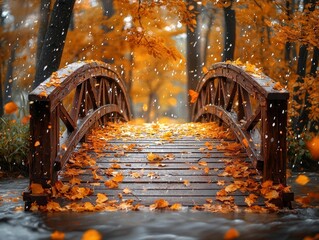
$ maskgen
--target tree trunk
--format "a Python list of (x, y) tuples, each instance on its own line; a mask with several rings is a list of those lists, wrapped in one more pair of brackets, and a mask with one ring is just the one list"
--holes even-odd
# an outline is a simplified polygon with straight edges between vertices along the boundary
[[(197, 15), (196, 19), (197, 23), (193, 32), (188, 26), (187, 29), (187, 41), (186, 45), (187, 71), (187, 77), (188, 87), (187, 85), (188, 90), (193, 89), (191, 90), (195, 90), (197, 86), (199, 80), (202, 74), (202, 59), (200, 43), (200, 25), (198, 21), (199, 21), (198, 12), (199, 9), (197, 4), (196, 1), (192, 0), (187, 0), (188, 5), (193, 5), (194, 7), (193, 12)], [(192, 106), (188, 104), (189, 108), (188, 121), (189, 119), (190, 121), (191, 117)]]
[(103, 13), (105, 17), (106, 16), (109, 18), (113, 16), (115, 12), (114, 10), (113, 1), (114, 0), (101, 0), (102, 5), (103, 9)]
[(4, 90), (5, 90), (4, 95), (4, 103), (6, 103), (10, 101), (12, 101), (12, 96), (13, 78), (13, 67), (14, 69), (13, 63), (15, 59), (16, 48), (16, 44), (13, 44), (11, 48), (10, 57), (8, 60), (7, 64), (6, 79), (5, 77)]
[(50, 12), (51, 0), (41, 0), (39, 14), (39, 27), (37, 40), (36, 61), (36, 66), (39, 66), (39, 63), (41, 52), (43, 45), (47, 29), (48, 29), (48, 24), (50, 16)]
[(232, 4), (228, 7), (224, 8), (225, 31), (224, 36), (224, 44), (223, 57), (222, 61), (233, 60), (234, 58), (235, 45), (236, 37), (236, 23), (235, 10), (232, 9)]
[[(2, 117), (4, 113), (4, 102), (3, 85), (3, 75), (4, 61), (2, 58), (0, 64), (0, 117)], [(3, 27), (4, 23), (4, 16), (2, 16), (3, 10), (3, 1), (0, 1), (0, 27)], [(2, 43), (0, 40), (0, 46), (2, 49)]]
[[(285, 60), (289, 67), (292, 67), (292, 47), (293, 47), (291, 42), (286, 42), (285, 45)], [(286, 0), (286, 14), (288, 18), (288, 21), (290, 21), (294, 12), (294, 8), (295, 4), (294, 0)]]
[(36, 70), (36, 74), (34, 83), (33, 88), (37, 87), (38, 85), (51, 75), (54, 71), (58, 70), (60, 63), (63, 51), (65, 41), (70, 22), (75, 0), (56, 0), (50, 19), (49, 27), (47, 31), (41, 52), (39, 64)]
[(315, 47), (314, 48), (313, 53), (313, 57), (311, 63), (311, 67), (310, 74), (315, 77), (317, 76), (317, 72), (319, 57), (319, 48)]
[(205, 34), (205, 38), (204, 41), (205, 41), (203, 45), (204, 45), (203, 50), (203, 65), (206, 65), (207, 61), (207, 54), (209, 42), (211, 30), (213, 22), (214, 17), (213, 13), (208, 13), (208, 22), (207, 26), (208, 28)]

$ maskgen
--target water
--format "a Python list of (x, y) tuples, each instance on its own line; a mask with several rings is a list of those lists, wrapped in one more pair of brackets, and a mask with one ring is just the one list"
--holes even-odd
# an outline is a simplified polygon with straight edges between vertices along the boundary
[[(82, 233), (89, 229), (96, 229), (103, 235), (103, 239), (108, 239), (117, 240), (121, 239), (165, 240), (169, 239), (186, 240), (195, 240), (222, 239), (226, 231), (231, 227), (235, 228), (240, 234), (239, 239), (278, 239), (282, 240), (287, 239), (302, 239), (306, 236), (313, 236), (319, 232), (319, 208), (308, 208), (269, 214), (233, 213), (224, 214), (220, 213), (193, 212), (186, 209), (179, 212), (151, 212), (147, 211), (135, 212), (70, 213), (35, 213), (20, 211), (14, 211), (16, 207), (23, 206), (22, 198), (16, 199), (29, 182), (25, 179), (11, 180), (0, 181), (1, 186), (0, 193), (2, 200), (0, 203), (0, 239), (9, 240), (21, 239), (25, 240), (44, 239), (50, 239), (50, 234), (56, 230), (64, 232), (67, 239), (81, 239)], [(293, 183), (295, 176), (291, 177), (290, 180), (295, 195), (305, 195), (308, 191), (319, 192), (319, 174), (308, 174), (311, 179), (310, 183), (305, 186), (299, 186)], [(10, 191), (14, 185), (14, 191)]]

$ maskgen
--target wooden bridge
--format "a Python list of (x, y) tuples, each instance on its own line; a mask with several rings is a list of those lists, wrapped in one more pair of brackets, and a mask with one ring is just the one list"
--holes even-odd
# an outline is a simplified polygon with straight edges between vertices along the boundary
[[(157, 208), (166, 207), (170, 204), (179, 203), (183, 206), (194, 206), (198, 208), (216, 206), (211, 202), (216, 200), (229, 206), (250, 206), (246, 198), (250, 193), (247, 189), (259, 194), (256, 204), (264, 205), (262, 198), (279, 206), (289, 206), (294, 196), (286, 189), (286, 137), (288, 92), (279, 88), (278, 84), (260, 72), (226, 63), (218, 63), (212, 66), (200, 81), (196, 91), (199, 95), (193, 107), (192, 123), (176, 125), (146, 124), (137, 126), (130, 124), (131, 116), (129, 100), (123, 80), (114, 67), (104, 63), (91, 61), (73, 63), (58, 71), (29, 94), (31, 119), (30, 124), (31, 137), (30, 176), (30, 189), (23, 195), (28, 210), (32, 204), (45, 205), (54, 198), (82, 201), (95, 201), (94, 195), (108, 197), (100, 201), (97, 208), (114, 206), (116, 201), (140, 204)], [(78, 191), (81, 184), (84, 194), (77, 198), (76, 193), (71, 191), (75, 185)], [(275, 196), (269, 197), (271, 191), (276, 191)]]

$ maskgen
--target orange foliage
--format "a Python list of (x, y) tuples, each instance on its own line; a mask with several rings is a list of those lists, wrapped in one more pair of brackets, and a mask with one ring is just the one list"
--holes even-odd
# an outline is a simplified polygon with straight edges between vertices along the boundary
[(319, 136), (316, 136), (311, 139), (311, 140), (306, 143), (308, 149), (313, 159), (313, 160), (317, 160), (318, 162), (319, 158)]
[(195, 103), (196, 102), (199, 95), (198, 92), (195, 91), (190, 89), (189, 92), (189, 94), (191, 98), (190, 103)]
[(230, 228), (224, 235), (224, 239), (227, 240), (235, 239), (239, 237), (240, 235), (238, 231), (234, 228)]
[(18, 109), (18, 107), (16, 103), (12, 101), (9, 102), (4, 105), (4, 113), (7, 114), (11, 114), (15, 113)]

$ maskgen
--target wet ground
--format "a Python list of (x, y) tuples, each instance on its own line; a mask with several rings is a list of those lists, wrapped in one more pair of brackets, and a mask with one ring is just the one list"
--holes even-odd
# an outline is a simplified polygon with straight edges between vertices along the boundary
[[(194, 212), (187, 209), (177, 212), (152, 212), (148, 211), (132, 212), (108, 212), (86, 213), (41, 213), (23, 212), (22, 190), (28, 185), (28, 179), (6, 180), (0, 180), (0, 239), (10, 240), (21, 239), (25, 240), (42, 239), (49, 239), (52, 232), (57, 230), (65, 233), (65, 239), (80, 239), (84, 232), (89, 229), (96, 229), (103, 235), (103, 239), (143, 239), (147, 240), (154, 239), (159, 240), (164, 239), (191, 240), (200, 239), (222, 239), (226, 231), (233, 226), (240, 234), (239, 239), (281, 239), (303, 239), (307, 236), (313, 236), (319, 233), (319, 208), (299, 208), (294, 203), (294, 209), (278, 213), (264, 214), (255, 214), (242, 212), (225, 214), (219, 213)], [(297, 174), (289, 178), (289, 184), (296, 196), (304, 196), (311, 192), (319, 193), (319, 173), (308, 173), (311, 182), (304, 186), (294, 184)]]

